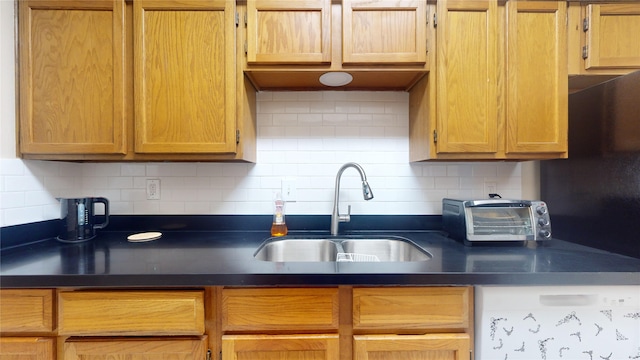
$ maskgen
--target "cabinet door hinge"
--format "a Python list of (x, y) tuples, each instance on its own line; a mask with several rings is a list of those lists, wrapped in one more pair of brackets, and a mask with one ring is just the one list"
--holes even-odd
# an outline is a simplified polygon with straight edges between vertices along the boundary
[(588, 45), (587, 47), (586, 45), (582, 47), (582, 57), (583, 59), (587, 59), (588, 57)]
[(248, 20), (247, 18), (248, 16), (246, 12), (244, 14), (244, 24), (246, 28), (247, 26)]
[(235, 15), (235, 24), (237, 28), (239, 25), (239, 18), (240, 16), (238, 12), (236, 12)]
[(584, 18), (583, 21), (583, 32), (587, 32), (589, 29), (589, 20), (588, 18)]
[(239, 144), (240, 140), (240, 131), (238, 130), (236, 130), (236, 144)]
[(433, 27), (436, 28), (437, 26), (437, 13), (434, 13), (433, 18)]
[(211, 360), (211, 355), (212, 353), (210, 349), (208, 349), (206, 355), (206, 360)]
[(248, 53), (248, 45), (246, 41), (244, 44), (244, 52), (246, 56)]
[(438, 138), (437, 135), (437, 130), (434, 130), (433, 133), (433, 139), (434, 143), (437, 143)]

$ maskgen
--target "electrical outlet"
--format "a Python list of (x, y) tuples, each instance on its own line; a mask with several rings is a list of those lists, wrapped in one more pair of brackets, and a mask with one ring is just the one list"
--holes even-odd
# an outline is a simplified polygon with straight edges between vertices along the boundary
[(497, 192), (497, 183), (495, 182), (484, 182), (484, 196), (489, 197), (489, 194), (496, 194)]
[(287, 178), (282, 180), (281, 187), (281, 193), (284, 201), (289, 202), (295, 202), (297, 199), (297, 193), (296, 178)]
[(146, 190), (147, 200), (159, 200), (161, 197), (161, 193), (160, 180), (158, 179), (147, 179), (146, 182)]

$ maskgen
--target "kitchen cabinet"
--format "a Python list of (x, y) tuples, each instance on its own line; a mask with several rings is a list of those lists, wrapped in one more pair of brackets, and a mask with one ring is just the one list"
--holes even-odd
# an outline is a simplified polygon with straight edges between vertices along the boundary
[(125, 1), (18, 1), (19, 102), (19, 145), (21, 154), (124, 154), (126, 150), (126, 123), (125, 34)]
[(24, 360), (49, 360), (55, 358), (54, 347), (54, 338), (34, 337), (0, 337), (0, 359), (5, 360), (19, 359)]
[(469, 340), (469, 336), (465, 334), (428, 334), (424, 335), (358, 335), (354, 336), (354, 360), (370, 360), (377, 359), (381, 360), (408, 359), (451, 360), (465, 360), (470, 359)]
[(637, 40), (637, 35), (640, 31), (640, 1), (604, 3), (600, 2), (593, 2), (569, 3), (569, 42), (570, 46), (569, 73), (573, 75), (586, 74), (621, 75), (640, 68), (640, 44)]
[(169, 358), (189, 360), (199, 360), (206, 359), (207, 349), (206, 336), (191, 338), (136, 338), (112, 339), (72, 338), (65, 340), (63, 348), (63, 358), (66, 360), (94, 360), (104, 359), (106, 354), (111, 358), (158, 358), (162, 359)]
[(197, 2), (169, 1), (69, 1), (19, 1), (20, 125), (20, 151), (23, 158), (63, 160), (162, 161), (173, 160), (210, 161), (236, 160), (255, 161), (255, 89), (243, 76), (236, 58), (235, 2), (212, 0)]
[(472, 342), (473, 297), (471, 287), (361, 287), (341, 286), (337, 288), (226, 288), (222, 290), (222, 348), (223, 358), (239, 359), (244, 357), (279, 359), (289, 356), (307, 356), (312, 359), (381, 359), (402, 358), (457, 359), (468, 358)]
[(54, 291), (50, 289), (1, 289), (0, 294), (0, 359), (15, 359), (48, 360), (53, 358), (55, 339), (55, 324), (53, 308)]
[(353, 77), (353, 81), (339, 89), (357, 89), (406, 90), (424, 75), (429, 69), (427, 50), (427, 3), (423, 0), (380, 1), (346, 0), (337, 3), (330, 0), (315, 0), (292, 2), (276, 0), (261, 1), (249, 0), (246, 7), (239, 5), (239, 12), (244, 13), (246, 36), (245, 72), (258, 89), (264, 90), (289, 89), (332, 89), (319, 83), (319, 76), (327, 72), (342, 71), (349, 72)]
[(278, 0), (263, 1), (253, 0), (247, 0), (247, 64), (316, 64), (329, 63), (331, 59), (331, 0), (311, 0), (295, 2)]
[(410, 90), (410, 161), (437, 160), (544, 159), (567, 157), (568, 97), (566, 47), (566, 4), (562, 2), (530, 1), (522, 2), (510, 1), (503, 5), (495, 1), (472, 2), (456, 1), (437, 1), (436, 54), (432, 71)]
[(353, 351), (355, 360), (410, 358), (447, 359), (468, 359), (472, 345), (473, 311), (471, 287), (394, 287), (390, 288), (353, 288)]

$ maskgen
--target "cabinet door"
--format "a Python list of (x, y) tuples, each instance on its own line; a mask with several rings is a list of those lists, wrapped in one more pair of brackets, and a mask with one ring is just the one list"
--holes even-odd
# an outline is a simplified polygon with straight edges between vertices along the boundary
[(333, 335), (226, 335), (222, 337), (222, 359), (246, 359), (277, 360), (288, 359), (295, 360), (299, 359), (310, 360), (338, 360), (340, 355), (339, 352), (339, 336), (337, 334)]
[(515, 153), (561, 153), (567, 151), (568, 103), (567, 38), (566, 29), (566, 2), (554, 1), (507, 1), (507, 76), (506, 149), (507, 155)]
[(139, 339), (129, 338), (124, 338), (120, 339), (114, 338), (94, 339), (82, 338), (70, 338), (63, 344), (64, 360), (103, 360), (107, 354), (109, 359), (169, 359), (192, 360), (201, 360), (206, 358), (207, 342), (207, 336), (195, 338), (143, 338)]
[(586, 69), (603, 69), (640, 68), (640, 42), (637, 37), (640, 32), (640, 2), (624, 4), (592, 4), (587, 6), (586, 53), (585, 65)]
[(354, 63), (425, 64), (427, 57), (426, 51), (427, 33), (427, 6), (425, 0), (396, 0), (392, 1), (384, 0), (380, 1), (362, 0), (343, 0), (343, 63), (347, 64)]
[(323, 0), (286, 1), (281, 0), (247, 0), (247, 63), (252, 64), (290, 64), (329, 63), (331, 59), (331, 0)]
[(497, 145), (498, 131), (498, 75), (500, 71), (497, 60), (498, 30), (497, 2), (493, 0), (489, 1), (467, 1), (446, 0), (437, 2), (438, 15), (437, 34), (437, 102), (436, 148), (438, 153), (495, 153), (498, 149)]
[(124, 50), (124, 0), (48, 1), (27, 1), (18, 1), (19, 9), (19, 116), (20, 127), (19, 132), (20, 151), (25, 154), (124, 154), (126, 149)]
[(465, 334), (430, 334), (426, 335), (354, 335), (354, 360), (385, 360), (408, 359), (449, 360), (466, 360), (470, 358), (470, 342), (469, 335)]
[(2, 337), (0, 340), (0, 360), (50, 360), (55, 358), (54, 347), (54, 338), (36, 338), (18, 337), (14, 338), (8, 337)]
[(0, 332), (10, 332), (33, 333), (49, 332), (53, 331), (54, 326), (53, 321), (53, 290), (41, 289), (4, 289), (0, 291)]
[(134, 82), (136, 139), (135, 151), (141, 153), (232, 153), (236, 151), (236, 131), (235, 86), (236, 82), (235, 59), (235, 2), (222, 0), (190, 1), (167, 0), (163, 1), (141, 0), (134, 2)]

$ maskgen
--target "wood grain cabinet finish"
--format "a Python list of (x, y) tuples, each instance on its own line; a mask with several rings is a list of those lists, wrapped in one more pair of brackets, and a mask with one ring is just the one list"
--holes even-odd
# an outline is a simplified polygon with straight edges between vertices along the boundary
[(337, 331), (339, 304), (337, 288), (288, 288), (274, 289), (262, 288), (258, 289), (242, 288), (237, 289), (229, 288), (222, 291), (222, 330), (228, 332), (270, 332), (274, 331), (295, 332), (312, 332)]
[(331, 59), (331, 0), (312, 0), (294, 1), (272, 0), (267, 1), (257, 0), (247, 0), (247, 63), (252, 64), (316, 64), (329, 63)]
[(0, 332), (5, 333), (41, 333), (52, 332), (55, 327), (53, 313), (53, 302), (54, 294), (53, 290), (47, 289), (2, 289), (0, 292)]
[(48, 360), (55, 359), (55, 354), (54, 350), (55, 338), (27, 337), (0, 337), (0, 360)]
[(384, 360), (407, 359), (450, 360), (465, 360), (470, 359), (470, 339), (468, 334), (427, 334), (425, 335), (354, 335), (354, 343), (353, 360)]
[(159, 335), (204, 335), (204, 291), (199, 290), (189, 291), (61, 291), (58, 297), (59, 335), (95, 336), (118, 335), (154, 336)]
[(246, 359), (274, 360), (289, 359), (295, 360), (299, 359), (310, 360), (336, 360), (340, 358), (339, 343), (339, 336), (336, 334), (332, 334), (313, 335), (224, 335), (222, 338), (222, 359), (235, 359), (239, 360)]
[(236, 87), (235, 48), (235, 2), (224, 0), (194, 1), (189, 2), (168, 0), (164, 1), (140, 0), (134, 2), (134, 45), (135, 151), (141, 153), (234, 153), (236, 149)]
[(466, 287), (394, 287), (390, 288), (353, 288), (353, 329), (357, 332), (409, 333), (418, 334), (429, 332), (462, 332), (470, 329), (471, 299), (470, 288)]
[(63, 347), (63, 352), (64, 360), (101, 360), (106, 358), (121, 359), (169, 359), (192, 360), (201, 360), (206, 359), (207, 349), (207, 336), (202, 337), (148, 338), (111, 338), (98, 339), (88, 338), (70, 338), (65, 341)]
[(19, 147), (22, 154), (124, 154), (126, 150), (125, 92), (125, 0), (68, 1), (26, 0), (18, 2), (19, 12), (18, 52), (19, 56), (19, 122), (20, 128)]
[(410, 90), (410, 161), (439, 160), (546, 159), (567, 157), (568, 93), (566, 2), (552, 1), (469, 1), (443, 0), (437, 2), (436, 54), (435, 69)]
[(381, 0), (377, 1), (365, 0), (342, 0), (343, 27), (342, 36), (343, 64), (391, 64), (395, 65), (406, 64), (425, 64), (427, 59), (427, 11), (426, 0)]
[(583, 25), (583, 30), (586, 35), (586, 47), (583, 51), (585, 69), (640, 69), (640, 42), (637, 37), (640, 32), (640, 1), (635, 3), (599, 4), (590, 4), (586, 6), (586, 20)]

